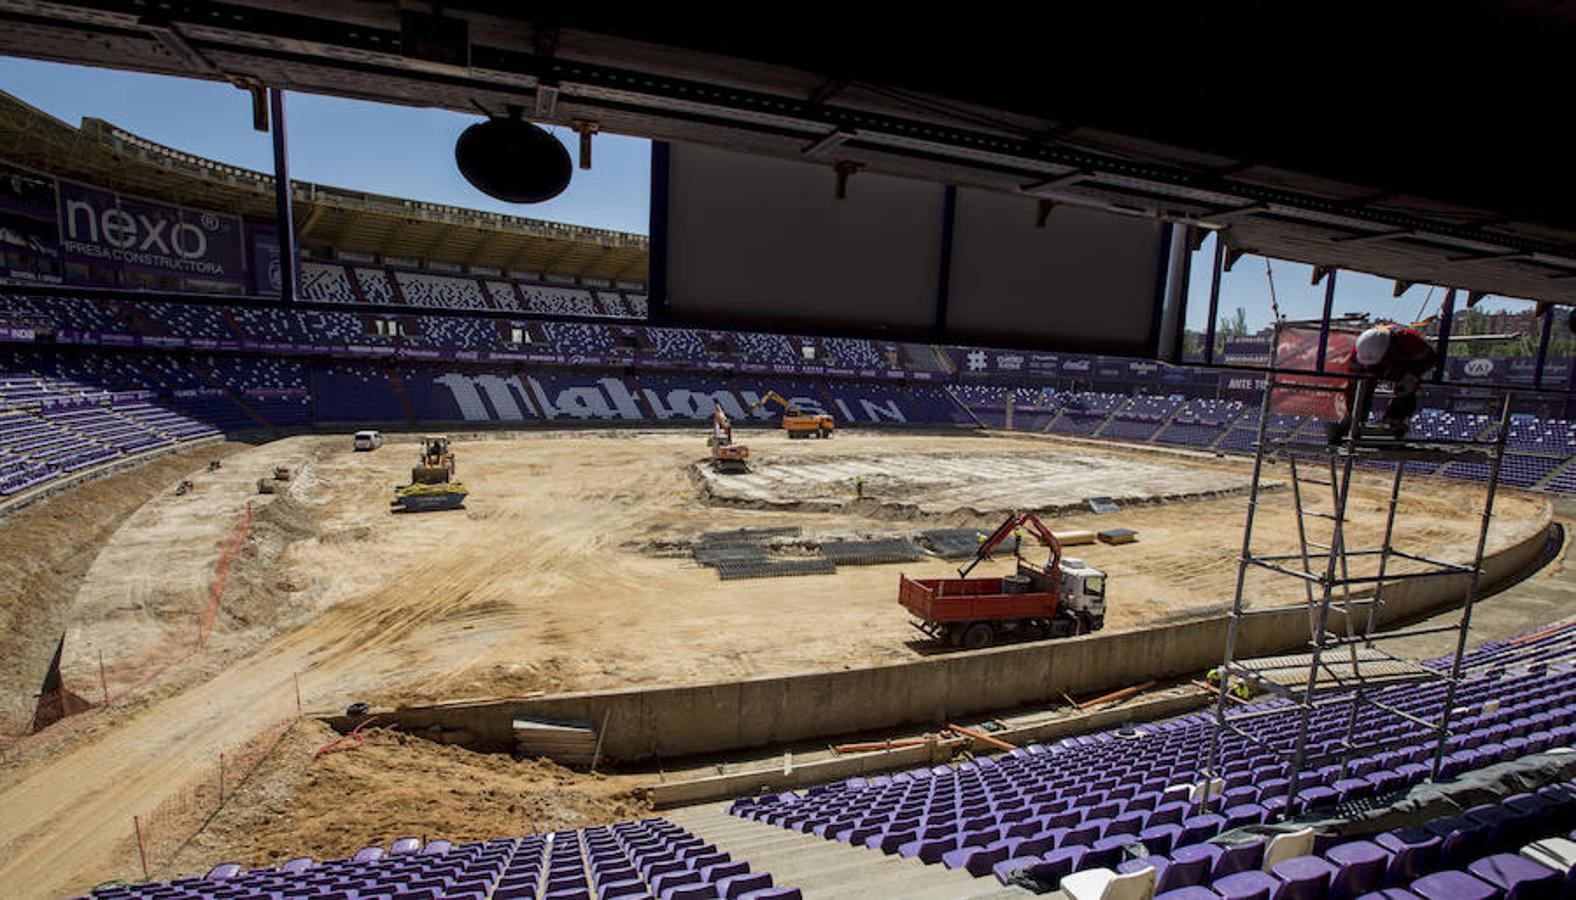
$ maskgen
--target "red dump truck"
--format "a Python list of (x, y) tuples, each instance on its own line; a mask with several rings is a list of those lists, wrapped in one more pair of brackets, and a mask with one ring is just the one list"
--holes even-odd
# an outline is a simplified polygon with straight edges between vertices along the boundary
[[(912, 624), (928, 637), (965, 649), (978, 649), (1011, 635), (1031, 640), (1080, 634), (1102, 629), (1105, 612), (1105, 573), (1074, 559), (1063, 559), (1060, 542), (1033, 513), (1016, 512), (980, 544), (977, 553), (956, 579), (922, 579), (900, 578), (899, 603), (915, 617)], [(968, 574), (997, 547), (1025, 525), (1051, 551), (1047, 564), (1041, 568), (1019, 557), (1014, 575), (972, 578)]]

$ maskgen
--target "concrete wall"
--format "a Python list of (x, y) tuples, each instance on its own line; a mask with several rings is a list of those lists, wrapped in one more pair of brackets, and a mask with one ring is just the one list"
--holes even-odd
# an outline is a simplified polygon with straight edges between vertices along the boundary
[[(574, 693), (533, 698), (462, 702), (394, 711), (387, 715), (407, 731), (419, 732), (433, 726), (470, 732), (476, 749), (513, 750), (512, 720), (517, 716), (608, 723), (602, 740), (604, 757), (625, 761), (726, 751), (907, 726), (929, 726), (974, 715), (1060, 701), (1060, 694), (1089, 694), (1154, 679), (1196, 675), (1220, 663), (1229, 621), (1223, 616), (1167, 625), (946, 655), (895, 665), (762, 678), (726, 683)], [(1383, 626), (1458, 605), (1464, 596), (1466, 575), (1397, 581), (1387, 586), (1379, 620)], [(1238, 638), (1238, 657), (1294, 652), (1305, 648), (1310, 630), (1306, 611), (1292, 610), (1247, 619)], [(1529, 536), (1485, 560), (1484, 590), (1519, 575), (1538, 558), (1547, 541), (1552, 513), (1546, 509), (1541, 524)], [(354, 725), (342, 716), (327, 719), (342, 730)]]

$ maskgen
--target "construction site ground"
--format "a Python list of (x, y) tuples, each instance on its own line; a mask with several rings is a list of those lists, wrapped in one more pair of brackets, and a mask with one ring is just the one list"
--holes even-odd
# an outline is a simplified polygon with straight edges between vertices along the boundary
[[(485, 434), (455, 440), (459, 477), (471, 491), (466, 510), (392, 516), (386, 504), (417, 458), (416, 439), (393, 437), (376, 453), (351, 453), (349, 436), (302, 436), (229, 452), (218, 473), (188, 459), (193, 490), (178, 496), (161, 486), (116, 523), (97, 520), (91, 487), (58, 495), (34, 509), (54, 513), (51, 540), (76, 546), (77, 576), (0, 586), (0, 616), (45, 603), (54, 617), (24, 629), (2, 686), (12, 707), (30, 697), (63, 629), (67, 685), (87, 698), (99, 697), (98, 653), (103, 650), (112, 704), (10, 744), (0, 762), (0, 881), (28, 897), (80, 891), (108, 877), (140, 877), (131, 822), (177, 791), (223, 748), (295, 716), (297, 678), (306, 709), (672, 683), (689, 683), (887, 663), (931, 653), (894, 601), (898, 573), (939, 578), (957, 565), (943, 560), (841, 569), (834, 575), (724, 582), (683, 555), (681, 547), (709, 530), (798, 526), (804, 539), (911, 535), (940, 526), (990, 529), (1017, 504), (1073, 510), (1088, 496), (1127, 496), (1137, 504), (1105, 516), (1071, 510), (1048, 520), (1053, 530), (1134, 528), (1137, 543), (1068, 550), (1110, 573), (1109, 630), (1218, 611), (1230, 600), (1241, 533), (1247, 461), (1018, 436), (841, 432), (831, 441), (790, 441), (779, 432), (741, 432), (781, 497), (791, 492), (796, 466), (828, 505), (814, 510), (709, 498), (700, 430)], [(597, 777), (387, 735), (311, 764), (311, 750), (327, 738), (316, 725), (300, 723), (191, 848), (157, 874), (194, 870), (221, 857), (261, 865), (275, 853), (337, 855), (405, 833), (464, 837), (606, 821), (631, 813), (627, 790), (646, 777)], [(1400, 515), (1406, 548), (1445, 559), (1470, 557), (1480, 487), (1434, 480), (1409, 494)], [(252, 522), (205, 647), (195, 652), (195, 627), (223, 543), (251, 502)], [(1538, 528), (1547, 500), (1509, 490), (1502, 494), (1491, 550)], [(1354, 489), (1350, 540), (1372, 542), (1384, 519), (1384, 487), (1376, 480)], [(466, 802), (437, 805), (432, 796), (467, 784), (500, 792), (490, 818), (466, 820)], [(1269, 498), (1259, 532), (1294, 549), (1295, 521)], [(6, 558), (38, 543), (12, 520), (0, 520)], [(295, 473), (282, 493), (258, 496), (253, 482), (282, 464)], [(855, 459), (866, 497), (837, 466)], [(981, 574), (1009, 571), (1005, 556), (980, 567)], [(352, 796), (379, 815), (361, 815), (342, 798)]]

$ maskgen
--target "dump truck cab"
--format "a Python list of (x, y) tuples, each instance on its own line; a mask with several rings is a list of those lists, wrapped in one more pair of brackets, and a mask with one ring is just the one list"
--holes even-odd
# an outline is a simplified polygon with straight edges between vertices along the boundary
[(1081, 559), (1064, 557), (1060, 563), (1060, 607), (1063, 611), (1078, 616), (1086, 625), (1086, 630), (1097, 630), (1102, 627), (1106, 611), (1106, 572), (1088, 565)]

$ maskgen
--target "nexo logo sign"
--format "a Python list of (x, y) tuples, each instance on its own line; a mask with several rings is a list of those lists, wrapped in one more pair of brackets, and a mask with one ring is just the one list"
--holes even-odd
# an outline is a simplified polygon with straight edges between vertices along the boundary
[[(70, 239), (95, 243), (103, 242), (120, 249), (171, 254), (186, 259), (201, 259), (208, 250), (208, 239), (203, 229), (191, 223), (175, 221), (162, 215), (132, 214), (115, 207), (109, 207), (99, 210), (85, 200), (73, 199), (65, 203), (65, 218)], [(218, 218), (208, 215), (203, 217), (204, 225), (212, 230), (218, 227)]]
[(1475, 358), (1469, 360), (1464, 364), (1463, 371), (1466, 376), (1471, 377), (1484, 377), (1489, 375), (1493, 372), (1494, 364), (1492, 360), (1484, 358)]

